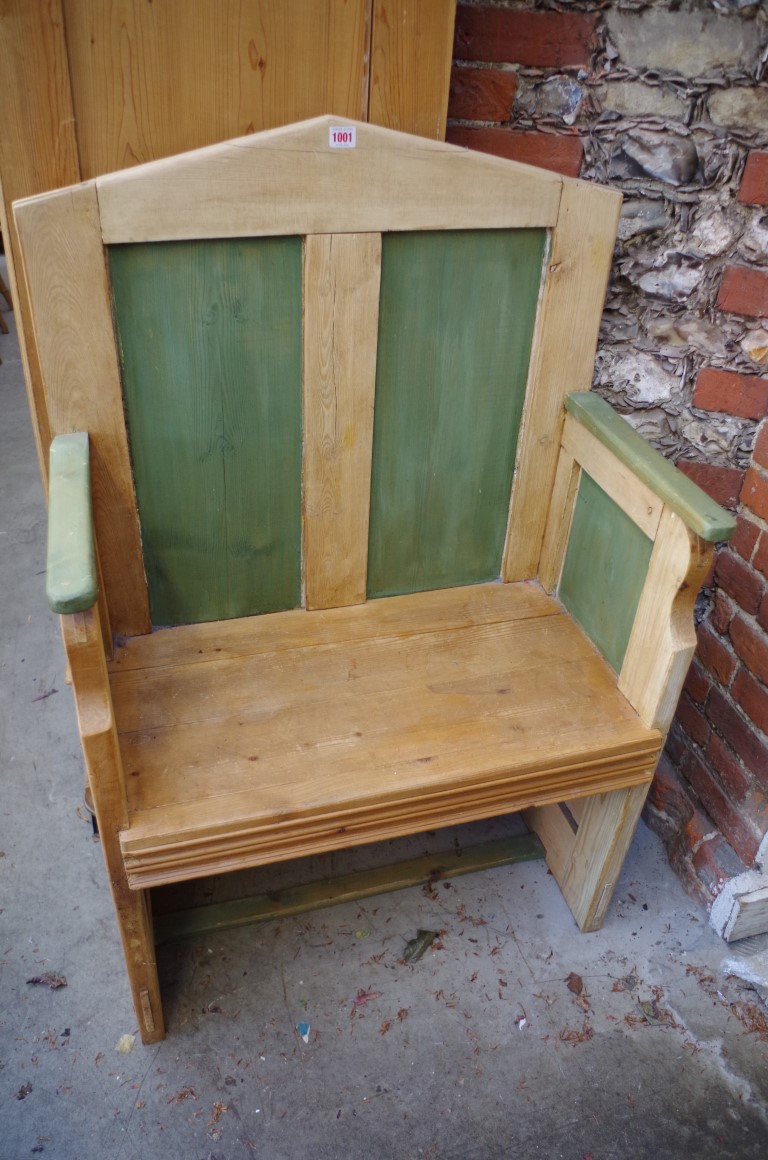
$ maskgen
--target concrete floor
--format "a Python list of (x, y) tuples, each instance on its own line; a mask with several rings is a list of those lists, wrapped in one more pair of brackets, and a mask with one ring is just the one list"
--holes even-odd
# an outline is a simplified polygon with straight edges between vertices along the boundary
[[(136, 1032), (99, 846), (82, 806), (83, 767), (56, 621), (44, 605), (45, 515), (14, 334), (0, 337), (0, 467), (2, 603), (0, 610), (0, 731), (3, 777), (0, 822), (0, 1157), (9, 1160), (40, 1154), (58, 1160), (210, 1160), (389, 1157), (449, 1160), (508, 1158), (756, 1158), (768, 1155), (768, 1013), (749, 986), (718, 974), (726, 950), (667, 866), (658, 840), (641, 826), (602, 932), (581, 936), (542, 862), (526, 863), (405, 892), (163, 948), (161, 963), (169, 1036), (159, 1046), (116, 1050), (122, 1037)], [(373, 860), (404, 856), (468, 836), (463, 833), (421, 837), (357, 856)], [(280, 882), (347, 869), (353, 859), (341, 856), (280, 869)], [(405, 944), (421, 928), (439, 930), (440, 938), (421, 961), (410, 967), (401, 960)], [(63, 975), (68, 984), (56, 990), (26, 982), (46, 971)], [(309, 1023), (305, 1043), (296, 1029)]]

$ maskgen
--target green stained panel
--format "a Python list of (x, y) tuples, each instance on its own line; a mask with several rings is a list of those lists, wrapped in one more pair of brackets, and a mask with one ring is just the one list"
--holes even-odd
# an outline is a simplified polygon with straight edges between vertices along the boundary
[(301, 585), (301, 239), (269, 238), (142, 244), (110, 247), (109, 263), (121, 356), (125, 401), (153, 623), (162, 625), (218, 619), (299, 606)]
[(563, 603), (617, 672), (621, 667), (650, 560), (652, 542), (640, 529), (586, 473), (582, 473), (558, 595)]
[(499, 576), (506, 529), (511, 484), (546, 242), (544, 230), (454, 231), (384, 235), (383, 241), (368, 566), (368, 595), (379, 596), (480, 582)]

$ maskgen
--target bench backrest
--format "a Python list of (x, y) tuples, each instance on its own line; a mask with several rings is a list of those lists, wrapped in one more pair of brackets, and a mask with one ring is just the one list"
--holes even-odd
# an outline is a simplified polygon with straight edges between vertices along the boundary
[(375, 597), (494, 579), (536, 577), (568, 391), (588, 390), (620, 199), (614, 192), (539, 170), (361, 124), (344, 126), (326, 117), (117, 173), (15, 206), (52, 430), (87, 430), (91, 438), (97, 544), (112, 631), (129, 635), (160, 625), (230, 617), (294, 607), (334, 607)]

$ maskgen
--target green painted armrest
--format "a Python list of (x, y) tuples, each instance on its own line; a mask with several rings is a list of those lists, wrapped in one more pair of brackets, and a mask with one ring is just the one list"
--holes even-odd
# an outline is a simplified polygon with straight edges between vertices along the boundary
[(612, 407), (596, 394), (589, 392), (570, 393), (566, 399), (566, 409), (620, 459), (628, 467), (701, 538), (708, 541), (728, 540), (736, 528), (736, 520), (644, 440)]
[(52, 440), (50, 452), (47, 577), (46, 591), (50, 607), (54, 612), (65, 614), (86, 611), (95, 603), (98, 593), (95, 548), (92, 518), (90, 478), (89, 443), (87, 433), (75, 433), (57, 436)]

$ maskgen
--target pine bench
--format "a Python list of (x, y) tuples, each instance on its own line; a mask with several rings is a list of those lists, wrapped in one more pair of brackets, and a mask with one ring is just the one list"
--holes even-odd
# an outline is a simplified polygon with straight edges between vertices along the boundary
[(716, 542), (733, 532), (733, 520), (656, 453), (589, 387), (620, 202), (615, 191), (426, 140), (325, 117), (134, 168), (16, 203), (15, 212), (51, 431), (48, 597), (61, 618), (84, 752), (139, 1023), (145, 1043), (164, 1036), (150, 906), (150, 887), (522, 809), (582, 930), (596, 929), (604, 918), (694, 649), (693, 604)]

